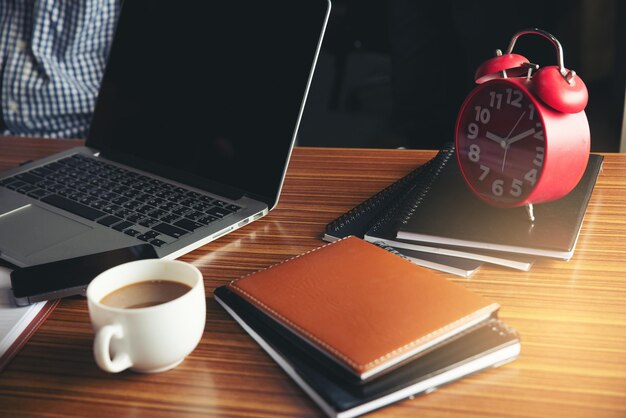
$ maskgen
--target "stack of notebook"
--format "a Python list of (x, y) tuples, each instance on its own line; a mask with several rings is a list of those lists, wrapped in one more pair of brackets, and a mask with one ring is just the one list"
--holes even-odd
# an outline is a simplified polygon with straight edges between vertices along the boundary
[(467, 277), (486, 262), (526, 271), (530, 269), (536, 259), (546, 257), (569, 260), (573, 255), (585, 212), (602, 165), (603, 156), (592, 154), (585, 172), (577, 187), (565, 197), (552, 202), (535, 205), (535, 221), (530, 223), (525, 208), (504, 209), (492, 207), (474, 196), (464, 182), (456, 161), (454, 148), (450, 147), (441, 150), (434, 158), (327, 225), (323, 240), (330, 241), (352, 235), (393, 247), (416, 264)]
[(301, 388), (331, 417), (349, 417), (360, 415), (421, 393), (427, 393), (440, 386), (476, 372), (501, 365), (516, 358), (521, 350), (518, 334), (496, 317), (500, 305), (362, 239), (347, 237), (215, 289), (215, 299)]

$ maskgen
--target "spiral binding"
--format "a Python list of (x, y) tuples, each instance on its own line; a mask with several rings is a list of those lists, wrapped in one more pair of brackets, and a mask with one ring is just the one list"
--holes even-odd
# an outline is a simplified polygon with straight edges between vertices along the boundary
[(367, 233), (367, 235), (373, 234), (377, 234), (388, 229), (395, 230), (397, 216), (399, 211), (404, 207), (405, 203), (403, 197), (412, 195), (414, 190), (421, 190), (425, 185), (430, 174), (434, 169), (432, 163), (429, 172), (416, 183), (407, 190), (403, 195), (390, 206), (386, 213), (373, 224)]
[(417, 209), (419, 207), (430, 191), (435, 180), (446, 166), (449, 160), (454, 156), (455, 152), (454, 148), (451, 148), (447, 153), (439, 153), (434, 159), (439, 159), (439, 163), (435, 165), (435, 167), (428, 177), (428, 181), (426, 185), (418, 190), (418, 192), (412, 196), (412, 200), (406, 205), (398, 218), (399, 223), (406, 225)]
[(416, 178), (421, 178), (424, 172), (431, 171), (433, 165), (440, 159), (442, 154), (447, 154), (453, 149), (453, 145), (447, 145), (440, 150), (437, 156), (418, 167), (405, 176), (364, 201), (327, 225), (327, 231), (338, 232), (360, 219), (366, 214), (375, 210), (382, 204), (387, 201), (389, 196), (397, 192), (401, 194), (404, 189), (409, 189), (413, 185)]
[(359, 219), (365, 214), (374, 210), (382, 203), (386, 201), (389, 195), (407, 185), (411, 183), (414, 178), (419, 176), (424, 171), (432, 164), (432, 159), (424, 164), (418, 167), (405, 176), (369, 198), (328, 224), (327, 229), (333, 231), (339, 231)]
[[(430, 188), (435, 175), (438, 175), (439, 172), (454, 152), (454, 148), (451, 146), (442, 149), (430, 162), (429, 170), (419, 181), (406, 191), (404, 195), (411, 199), (415, 196), (421, 196), (425, 194), (425, 190)], [(370, 229), (369, 234), (379, 236), (386, 235), (386, 232), (395, 234), (399, 221), (403, 220), (406, 211), (407, 203), (406, 199), (398, 199), (389, 209), (385, 215), (379, 219)], [(414, 205), (410, 199), (411, 207)]]

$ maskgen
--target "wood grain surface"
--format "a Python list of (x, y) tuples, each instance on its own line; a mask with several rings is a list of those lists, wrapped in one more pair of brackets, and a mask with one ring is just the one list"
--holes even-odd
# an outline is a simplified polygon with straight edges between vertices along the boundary
[[(176, 369), (160, 374), (106, 373), (99, 370), (93, 360), (91, 348), (93, 335), (84, 298), (65, 298), (39, 330), (0, 375), (0, 417), (186, 417), (190, 416), (303, 417), (323, 416), (319, 409), (211, 298), (214, 287), (320, 245), (325, 224), (432, 157), (434, 151), (308, 148), (295, 148), (278, 207), (266, 217), (180, 258), (199, 267), (204, 275), (207, 294), (207, 321), (204, 336), (196, 350)], [(541, 260), (528, 273), (486, 265), (469, 280), (438, 273), (502, 304), (500, 317), (522, 334), (521, 358), (500, 368), (483, 372), (443, 387), (433, 393), (387, 407), (370, 415), (405, 417), (626, 417), (626, 155), (608, 154), (584, 222), (575, 255), (571, 261)], [(0, 170), (76, 145), (79, 141), (0, 138)]]

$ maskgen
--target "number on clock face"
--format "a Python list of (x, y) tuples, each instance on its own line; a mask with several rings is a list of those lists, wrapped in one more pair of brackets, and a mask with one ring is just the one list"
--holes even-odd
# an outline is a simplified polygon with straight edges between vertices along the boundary
[(494, 83), (479, 90), (467, 103), (460, 118), (457, 129), (457, 142), (459, 157), (466, 178), (477, 192), (486, 197), (502, 203), (509, 203), (523, 200), (534, 187), (538, 180), (543, 166), (545, 151), (545, 136), (543, 126), (532, 101), (522, 90), (505, 83)]

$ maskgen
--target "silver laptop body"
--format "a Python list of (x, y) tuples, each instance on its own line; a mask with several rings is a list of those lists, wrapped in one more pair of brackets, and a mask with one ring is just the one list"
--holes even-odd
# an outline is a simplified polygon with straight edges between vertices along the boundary
[(86, 145), (0, 173), (0, 257), (18, 266), (29, 266), (148, 242), (154, 245), (160, 258), (175, 258), (262, 217), (276, 207), (331, 6), (327, 0), (261, 2), (254, 0), (219, 2), (132, 0), (124, 2)]

